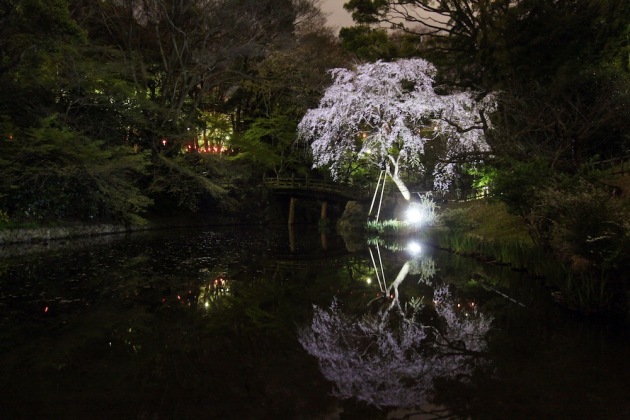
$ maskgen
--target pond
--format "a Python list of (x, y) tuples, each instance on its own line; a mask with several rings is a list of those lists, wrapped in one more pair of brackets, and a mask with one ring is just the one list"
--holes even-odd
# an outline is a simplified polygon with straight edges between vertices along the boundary
[(456, 256), (420, 243), (350, 239), (306, 229), (227, 228), (167, 230), (52, 243), (46, 246), (0, 248), (0, 410), (2, 419), (410, 419), (457, 418), (500, 419), (603, 419), (630, 418), (630, 336), (627, 327), (582, 317), (555, 306), (542, 284), (522, 273)]

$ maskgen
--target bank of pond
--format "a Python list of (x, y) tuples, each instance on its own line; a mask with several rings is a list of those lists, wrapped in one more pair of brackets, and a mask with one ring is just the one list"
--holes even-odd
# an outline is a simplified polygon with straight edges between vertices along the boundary
[(532, 280), (548, 290), (552, 299), (558, 304), (565, 308), (585, 315), (602, 316), (614, 321), (626, 322), (630, 321), (628, 285), (620, 273), (616, 273), (612, 270), (608, 272), (596, 270), (578, 270), (563, 263), (549, 250), (534, 245), (529, 241), (492, 241), (473, 235), (437, 230), (426, 234), (426, 240), (438, 248), (465, 257), (474, 259), (482, 263), (508, 267), (511, 271), (524, 273)]

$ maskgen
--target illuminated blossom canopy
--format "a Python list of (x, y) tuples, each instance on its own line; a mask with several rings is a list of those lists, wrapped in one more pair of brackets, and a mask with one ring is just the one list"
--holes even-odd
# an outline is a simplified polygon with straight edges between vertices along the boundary
[(424, 59), (404, 59), (393, 62), (378, 62), (359, 65), (355, 71), (341, 68), (331, 70), (334, 82), (326, 91), (318, 107), (307, 112), (298, 126), (298, 132), (301, 139), (310, 142), (316, 168), (328, 166), (334, 178), (338, 178), (344, 165), (360, 157), (368, 159), (388, 172), (405, 196), (404, 186), (398, 176), (400, 166), (417, 167), (429, 141), (439, 138), (446, 141), (445, 155), (440, 157), (441, 162), (433, 170), (435, 189), (445, 189), (454, 174), (454, 164), (449, 162), (455, 155), (489, 150), (483, 134), (487, 125), (484, 115), (494, 110), (494, 95), (482, 95), (469, 91), (437, 93), (435, 83), (436, 68)]

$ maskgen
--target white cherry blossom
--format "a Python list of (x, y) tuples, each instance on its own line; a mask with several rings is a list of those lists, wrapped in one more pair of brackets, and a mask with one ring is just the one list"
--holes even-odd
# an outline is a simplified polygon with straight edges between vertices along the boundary
[(448, 187), (448, 181), (454, 174), (452, 163), (447, 163), (451, 157), (463, 153), (489, 150), (483, 134), (487, 125), (483, 116), (494, 109), (494, 95), (485, 95), (483, 99), (477, 101), (478, 92), (459, 92), (437, 93), (435, 84), (436, 68), (424, 59), (404, 59), (393, 62), (378, 62), (359, 65), (355, 70), (340, 68), (331, 70), (333, 84), (326, 90), (318, 108), (308, 110), (297, 128), (301, 139), (310, 143), (315, 167), (329, 167), (333, 177), (338, 178), (344, 165), (353, 160), (364, 158), (385, 169), (408, 199), (408, 192), (399, 176), (400, 167), (412, 167), (418, 164), (428, 142), (439, 137), (447, 141), (447, 150), (442, 163), (435, 168), (435, 185), (438, 189)]

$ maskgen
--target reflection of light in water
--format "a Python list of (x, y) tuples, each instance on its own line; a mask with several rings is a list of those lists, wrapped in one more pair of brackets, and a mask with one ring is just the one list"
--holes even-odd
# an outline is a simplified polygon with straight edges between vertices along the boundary
[(422, 249), (420, 244), (418, 242), (412, 241), (408, 243), (407, 247), (407, 251), (410, 255), (415, 256), (421, 253)]
[(395, 307), (400, 310), (399, 294), (398, 289), (409, 273), (412, 273), (420, 276), (418, 283), (428, 283), (430, 279), (434, 276), (436, 271), (434, 261), (429, 255), (423, 256), (421, 252), (422, 248), (418, 242), (414, 241), (409, 242), (404, 248), (398, 247), (399, 250), (405, 249), (411, 255), (411, 259), (404, 263), (393, 282), (388, 287), (380, 249), (380, 244), (377, 240), (375, 243), (376, 256), (371, 247), (368, 247), (376, 276), (378, 281), (379, 287), (383, 295), (389, 295), (392, 300), (387, 310), (390, 310)]
[(203, 307), (207, 309), (216, 304), (224, 297), (231, 295), (231, 281), (222, 276), (218, 276), (211, 281), (207, 286), (201, 287), (197, 301), (199, 306), (203, 305)]

